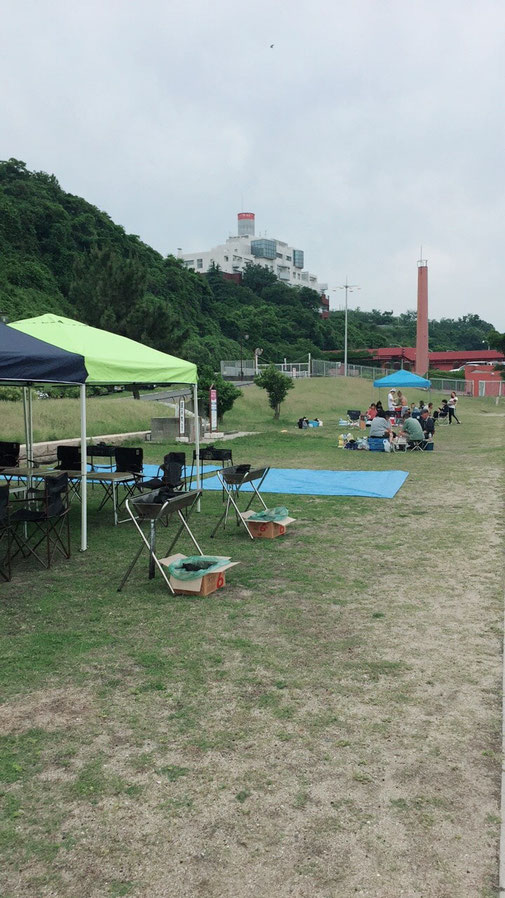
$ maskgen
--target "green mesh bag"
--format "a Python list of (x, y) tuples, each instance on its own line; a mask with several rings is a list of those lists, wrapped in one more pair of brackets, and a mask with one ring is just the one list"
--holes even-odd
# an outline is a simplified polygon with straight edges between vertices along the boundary
[(270, 522), (276, 522), (281, 520), (288, 516), (288, 509), (284, 506), (278, 506), (271, 509), (266, 509), (252, 515), (248, 518), (249, 521)]
[(215, 570), (223, 564), (223, 560), (214, 556), (190, 556), (173, 562), (168, 567), (169, 572), (177, 579), (186, 581), (200, 578), (205, 574), (209, 573)]

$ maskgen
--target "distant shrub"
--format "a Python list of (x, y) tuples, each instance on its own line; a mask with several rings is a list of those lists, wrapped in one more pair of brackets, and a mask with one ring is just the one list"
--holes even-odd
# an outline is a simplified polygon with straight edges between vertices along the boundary
[(21, 388), (10, 386), (6, 386), (4, 387), (0, 387), (0, 401), (18, 401), (22, 399), (22, 392)]

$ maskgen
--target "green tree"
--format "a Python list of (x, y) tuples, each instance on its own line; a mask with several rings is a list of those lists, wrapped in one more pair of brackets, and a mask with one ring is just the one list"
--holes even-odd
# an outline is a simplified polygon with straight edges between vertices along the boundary
[[(493, 330), (488, 333), (487, 338), (490, 346), (501, 352), (505, 355), (505, 333), (500, 333), (495, 330)], [(495, 366), (495, 370), (499, 370), (502, 378), (505, 380), (505, 366)]]
[(286, 397), (288, 392), (294, 385), (292, 379), (281, 372), (272, 364), (260, 375), (255, 378), (255, 382), (258, 386), (267, 391), (270, 406), (274, 411), (274, 419), (278, 420), (280, 412), (280, 406)]

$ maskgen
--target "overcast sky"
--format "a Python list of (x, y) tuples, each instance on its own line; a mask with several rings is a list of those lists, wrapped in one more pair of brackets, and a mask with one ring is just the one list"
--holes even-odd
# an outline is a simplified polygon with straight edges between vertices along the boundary
[(342, 305), (345, 278), (362, 288), (349, 296), (350, 305), (401, 312), (415, 307), (420, 246), (429, 266), (430, 318), (454, 317), (473, 312), (505, 331), (503, 224), (505, 220), (504, 168), (505, 5), (502, 0), (347, 0), (309, 0), (239, 2), (228, 0), (88, 0), (84, 2), (4, 0), (0, 33), (0, 70), (3, 97), (0, 121), (0, 158), (22, 158), (30, 168), (54, 173), (65, 190), (84, 197), (163, 254), (209, 249), (235, 232), (238, 211), (256, 212), (256, 229), (305, 250), (305, 266), (330, 286), (333, 307)]

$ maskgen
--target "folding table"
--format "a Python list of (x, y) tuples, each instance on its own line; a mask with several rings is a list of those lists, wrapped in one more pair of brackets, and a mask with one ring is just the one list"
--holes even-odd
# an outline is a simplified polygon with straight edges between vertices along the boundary
[[(98, 472), (94, 471), (87, 474), (87, 479), (90, 484), (97, 483), (103, 488), (104, 494), (98, 510), (102, 509), (108, 500), (113, 502), (114, 525), (117, 526), (119, 522), (118, 517), (118, 510), (124, 500), (118, 501), (118, 486), (124, 484), (128, 488), (136, 482), (137, 477), (130, 472)], [(75, 488), (75, 484), (79, 485), (82, 478), (82, 471), (66, 471), (69, 479), (69, 483), (76, 493), (79, 494)]]
[(55, 470), (54, 466), (42, 467), (25, 467), (13, 466), (11, 467), (0, 467), (0, 476), (6, 480), (10, 484), (12, 480), (16, 480), (19, 482), (27, 482), (30, 478), (35, 479)]
[[(259, 491), (270, 469), (270, 466), (254, 469), (247, 466), (231, 466), (217, 472), (217, 476), (222, 484), (227, 496), (225, 508), (210, 537), (214, 537), (222, 522), (225, 528), (231, 505), (235, 509), (238, 527), (241, 522), (251, 539), (253, 538), (242, 515), (250, 508), (256, 496), (265, 510), (267, 506), (261, 496)], [(251, 484), (252, 494), (245, 509), (241, 512), (238, 504), (240, 491), (247, 484)], [(241, 468), (248, 468), (242, 471)]]
[[(163, 501), (163, 488), (126, 500), (126, 506), (128, 513), (136, 528), (142, 541), (141, 545), (131, 562), (118, 588), (120, 592), (131, 573), (143, 550), (147, 547), (149, 554), (149, 579), (154, 578), (156, 566), (170, 591), (175, 594), (167, 576), (156, 554), (156, 525), (159, 521), (166, 526), (170, 518), (174, 515), (180, 520), (180, 526), (167, 551), (163, 557), (169, 556), (184, 530), (188, 533), (199, 555), (203, 553), (188, 524), (188, 519), (202, 493), (201, 490), (182, 492), (173, 497)], [(145, 523), (149, 523), (149, 533), (147, 537), (142, 528)], [(184, 508), (186, 517), (182, 512)]]

